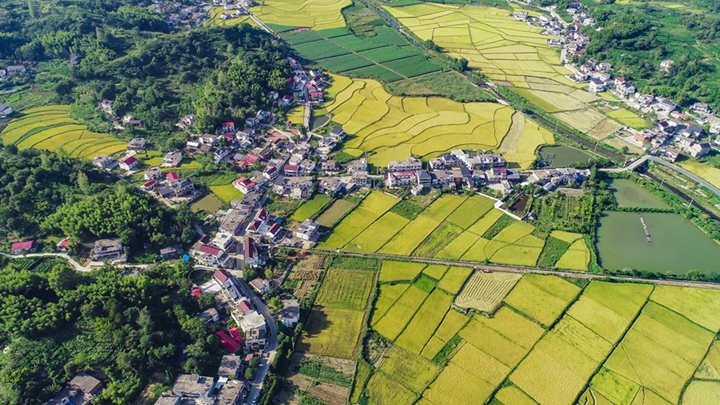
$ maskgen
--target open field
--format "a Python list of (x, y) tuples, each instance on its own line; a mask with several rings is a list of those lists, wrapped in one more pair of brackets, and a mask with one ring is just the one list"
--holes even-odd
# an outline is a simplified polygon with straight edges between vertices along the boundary
[(250, 11), (259, 18), (262, 22), (276, 26), (297, 27), (298, 25), (316, 30), (337, 28), (345, 26), (345, 22), (340, 10), (345, 7), (351, 4), (350, 0), (306, 0), (302, 1), (282, 0), (274, 0), (269, 2), (263, 2), (259, 5), (251, 8)]
[[(476, 314), (469, 317), (449, 308), (452, 297), (443, 292), (424, 274), (413, 284), (382, 284), (373, 317), (383, 317), (379, 323), (373, 318), (373, 329), (395, 342), (387, 357), (373, 375), (364, 393), (374, 404), (389, 403), (432, 405), (472, 405), (480, 403), (499, 405), (634, 405), (693, 403), (704, 404), (717, 396), (720, 379), (720, 345), (714, 345), (720, 322), (712, 314), (720, 310), (720, 291), (646, 284), (593, 281), (581, 288), (558, 277), (527, 274), (518, 282), (499, 309), (490, 317)], [(554, 237), (567, 243), (583, 241), (579, 234), (554, 232)], [(444, 278), (452, 268), (442, 273), (439, 268), (428, 272)], [(384, 331), (391, 327), (402, 332), (396, 338)], [(542, 294), (554, 296), (559, 301), (554, 303)], [(495, 273), (477, 273), (481, 276), (499, 276)], [(471, 279), (465, 289), (475, 285)], [(544, 328), (536, 319), (543, 319)]]
[(516, 309), (537, 320), (547, 326), (551, 326), (568, 305), (580, 291), (578, 287), (555, 276), (542, 276), (529, 274), (522, 278), (505, 299), (506, 303)]
[(299, 344), (299, 351), (307, 352), (311, 354), (348, 359), (352, 359), (363, 325), (364, 312), (373, 286), (374, 273), (366, 270), (348, 270), (330, 269), (327, 273), (316, 298), (315, 304), (306, 323), (306, 327)]
[[(327, 110), (333, 114), (333, 121), (338, 122), (350, 136), (344, 147), (375, 153), (368, 158), (370, 163), (381, 166), (392, 160), (401, 160), (413, 155), (427, 158), (459, 148), (474, 148), (488, 150), (497, 149), (511, 126), (512, 109), (493, 103), (459, 103), (451, 100), (434, 97), (399, 97), (388, 94), (377, 81), (357, 79), (348, 80), (335, 75), (329, 90), (335, 94), (334, 101), (326, 103)], [(535, 150), (543, 144), (555, 143), (551, 133), (541, 129), (534, 123), (527, 123), (515, 149), (508, 158), (526, 168), (535, 157)]]
[(229, 185), (213, 186), (209, 186), (209, 187), (213, 194), (214, 194), (225, 203), (229, 203), (235, 199), (241, 199), (244, 194), (238, 190), (231, 184)]
[(316, 220), (321, 226), (330, 227), (339, 219), (355, 206), (353, 203), (347, 200), (336, 200), (332, 205), (327, 208)]
[(283, 36), (303, 58), (313, 61), (324, 69), (357, 77), (369, 77), (388, 82), (403, 80), (442, 70), (441, 66), (429, 59), (391, 27), (381, 25), (373, 27), (373, 35), (365, 36), (357, 36), (349, 29), (341, 28), (286, 32)]
[(645, 128), (646, 124), (645, 119), (640, 117), (636, 114), (628, 110), (623, 108), (618, 109), (607, 113), (608, 116), (613, 118), (620, 122), (633, 128), (639, 130)]
[(383, 261), (380, 272), (379, 281), (382, 282), (407, 281), (412, 281), (422, 272), (426, 265), (422, 263), (401, 262), (391, 261)]
[[(556, 117), (571, 126), (584, 132), (594, 131), (591, 136), (603, 139), (622, 126), (595, 110), (590, 104), (600, 98), (581, 89), (585, 84), (577, 84), (564, 76), (571, 72), (561, 63), (559, 50), (548, 45), (548, 40), (554, 38), (542, 34), (542, 28), (529, 26), (510, 17), (511, 10), (477, 5), (454, 5), (425, 3), (393, 6), (392, 3), (384, 8), (423, 40), (431, 40), (454, 57), (461, 57), (469, 61), (469, 67), (479, 70), (491, 80), (510, 86), (520, 95), (538, 107), (549, 113), (556, 113)], [(618, 110), (608, 115), (634, 127), (645, 127), (643, 119), (626, 110)], [(513, 142), (509, 142), (508, 147), (512, 147)]]
[(23, 111), (24, 115), (19, 118), (12, 120), (0, 135), (4, 144), (16, 144), (19, 149), (36, 148), (55, 152), (60, 147), (71, 156), (86, 159), (90, 159), (99, 154), (109, 155), (126, 150), (126, 143), (116, 139), (107, 134), (101, 134), (88, 131), (86, 125), (81, 125), (68, 116), (69, 107), (60, 105), (42, 107)]
[(716, 187), (720, 187), (720, 169), (715, 168), (707, 164), (699, 162), (692, 160), (688, 160), (677, 163), (677, 164), (684, 169), (689, 171), (699, 177)]
[(222, 14), (231, 15), (236, 11), (234, 10), (225, 10), (224, 7), (214, 7), (209, 10), (210, 19), (205, 22), (205, 25), (212, 27), (228, 27), (246, 23), (251, 25), (257, 27), (257, 24), (247, 15), (243, 15), (236, 18), (232, 18), (224, 19), (221, 18)]
[(371, 290), (374, 276), (372, 272), (364, 270), (346, 270), (330, 269), (327, 273), (324, 279), (315, 301), (315, 305), (325, 307), (351, 309), (363, 311)]
[(339, 224), (334, 228), (333, 232), (328, 239), (319, 244), (319, 248), (334, 249), (343, 247), (374, 222), (400, 200), (394, 198), (380, 192), (373, 192)]
[[(371, 206), (364, 203), (340, 222), (329, 237), (319, 247), (333, 249), (342, 248), (346, 250), (467, 260), (481, 262), (487, 259), (496, 263), (529, 266), (535, 266), (545, 244), (543, 240), (530, 234), (535, 230), (532, 225), (504, 216), (502, 212), (491, 207), (492, 200), (481, 196), (475, 196), (468, 198), (450, 194), (444, 194), (413, 219), (409, 220), (391, 211), (378, 218), (377, 211), (385, 208), (382, 204), (369, 213)], [(583, 242), (573, 246), (562, 263), (567, 268), (585, 270), (589, 261), (589, 251)], [(447, 287), (451, 293), (457, 293), (462, 284)], [(381, 280), (389, 282), (393, 279), (381, 275)]]
[(501, 305), (504, 298), (512, 289), (521, 277), (517, 274), (496, 272), (487, 274), (482, 272), (475, 272), (455, 300), (455, 304), (462, 308), (472, 308), (483, 312), (492, 313)]
[(291, 218), (296, 221), (301, 222), (305, 220), (313, 217), (329, 203), (332, 201), (332, 198), (324, 194), (317, 194), (301, 205), (294, 213)]
[(396, 344), (419, 355), (429, 339), (443, 320), (452, 302), (452, 297), (439, 289), (435, 289), (428, 297), (400, 336), (396, 339)]

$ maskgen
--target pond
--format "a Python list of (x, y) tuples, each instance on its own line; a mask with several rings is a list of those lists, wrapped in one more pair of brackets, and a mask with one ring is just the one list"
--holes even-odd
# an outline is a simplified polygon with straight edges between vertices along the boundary
[(191, 211), (195, 212), (204, 211), (207, 213), (214, 213), (218, 211), (222, 206), (222, 202), (213, 194), (208, 194), (208, 195), (190, 205)]
[[(632, 269), (666, 273), (684, 274), (691, 270), (699, 270), (703, 272), (717, 272), (720, 267), (716, 258), (720, 256), (720, 245), (682, 215), (669, 213), (604, 212), (601, 216), (598, 226), (596, 247), (599, 255), (598, 261), (606, 269)], [(641, 215), (647, 227), (652, 243), (648, 243), (641, 219)]]
[(671, 208), (668, 204), (648, 190), (635, 183), (634, 181), (627, 179), (612, 179), (607, 182), (611, 191), (618, 202), (619, 207), (655, 208)]
[(545, 146), (541, 148), (538, 153), (541, 159), (551, 163), (549, 167), (558, 168), (567, 166), (571, 164), (587, 161), (591, 156), (584, 152), (574, 148), (560, 145), (556, 146)]
[(330, 120), (330, 116), (326, 115), (325, 115), (313, 118), (312, 123), (312, 127), (311, 129), (313, 130), (324, 125)]

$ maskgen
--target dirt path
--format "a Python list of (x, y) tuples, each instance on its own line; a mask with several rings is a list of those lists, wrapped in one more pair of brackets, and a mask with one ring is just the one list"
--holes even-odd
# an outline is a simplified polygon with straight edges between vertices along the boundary
[[(91, 263), (88, 267), (83, 266), (68, 255), (64, 253), (32, 253), (21, 255), (17, 255), (0, 252), (0, 256), (2, 256), (13, 259), (17, 259), (33, 257), (60, 257), (70, 264), (73, 269), (80, 272), (90, 272), (102, 266), (102, 264), (94, 265)], [(114, 267), (125, 268), (147, 268), (149, 264), (115, 264)]]

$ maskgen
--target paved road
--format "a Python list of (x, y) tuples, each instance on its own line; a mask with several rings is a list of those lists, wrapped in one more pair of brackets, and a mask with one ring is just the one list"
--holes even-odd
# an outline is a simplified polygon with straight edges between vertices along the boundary
[[(93, 262), (87, 267), (83, 266), (68, 255), (64, 253), (31, 253), (20, 255), (9, 254), (0, 252), (0, 256), (7, 257), (13, 259), (19, 259), (29, 257), (49, 257), (53, 256), (62, 258), (72, 266), (76, 271), (85, 272), (89, 272), (95, 270), (103, 265), (103, 263), (92, 265), (98, 262)], [(145, 264), (116, 264), (113, 266), (120, 268), (146, 268), (151, 265)]]
[(249, 404), (253, 404), (255, 400), (259, 398), (263, 385), (264, 380), (267, 374), (275, 356), (278, 343), (277, 334), (278, 336), (278, 330), (276, 322), (274, 318), (263, 302), (247, 284), (244, 280), (236, 278), (243, 294), (250, 298), (257, 312), (263, 315), (266, 321), (270, 335), (267, 339), (267, 344), (264, 352), (268, 357), (263, 357), (257, 371), (255, 379), (251, 382), (251, 389), (246, 401)]
[(650, 155), (645, 155), (624, 168), (614, 169), (601, 169), (602, 171), (611, 172), (623, 172), (633, 170), (644, 163), (648, 160), (652, 161), (672, 169), (688, 177), (694, 181), (707, 188), (720, 197), (720, 190), (708, 182), (688, 171), (661, 158)]
[[(480, 268), (486, 268), (492, 271), (505, 272), (524, 274), (530, 273), (589, 279), (599, 279), (632, 282), (645, 281), (653, 283), (665, 285), (720, 289), (720, 284), (707, 282), (678, 280), (648, 279), (639, 277), (625, 276), (615, 276), (585, 272), (564, 270), (556, 270), (537, 268), (514, 266), (494, 265), (485, 265), (481, 263), (456, 260), (452, 260), (384, 254), (372, 253), (350, 252), (343, 251), (342, 255), (361, 257), (367, 257), (390, 260), (408, 260), (415, 262), (453, 266)], [(320, 249), (311, 249), (311, 252), (321, 254), (338, 253), (337, 251)]]

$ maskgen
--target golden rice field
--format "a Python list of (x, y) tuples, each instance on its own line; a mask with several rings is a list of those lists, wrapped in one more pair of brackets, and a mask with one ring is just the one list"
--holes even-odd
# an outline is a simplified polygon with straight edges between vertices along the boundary
[[(401, 281), (381, 285), (379, 298), (373, 307), (372, 329), (395, 342), (373, 374), (364, 394), (372, 404), (471, 405), (481, 403), (524, 405), (576, 405), (715, 404), (720, 393), (720, 344), (716, 339), (720, 324), (716, 314), (720, 308), (720, 290), (595, 281), (575, 284), (560, 277), (528, 274), (521, 278), (492, 317), (477, 314), (468, 316), (449, 308), (447, 293), (435, 288), (429, 292), (421, 289), (417, 282)], [(496, 274), (478, 273), (469, 280), (456, 302), (478, 283), (473, 279)], [(553, 236), (568, 242), (581, 241), (575, 234), (557, 232)], [(473, 294), (476, 299), (492, 299), (496, 294), (491, 288)], [(412, 271), (417, 277), (425, 277), (419, 268)], [(440, 268), (431, 273), (443, 274)]]
[[(547, 45), (548, 40), (554, 38), (542, 34), (542, 29), (511, 18), (509, 10), (491, 7), (470, 5), (460, 6), (443, 4), (423, 3), (401, 7), (386, 6), (385, 9), (423, 40), (431, 40), (448, 52), (451, 56), (468, 60), (470, 68), (478, 69), (491, 80), (514, 88), (519, 94), (538, 107), (550, 113), (568, 125), (583, 132), (593, 131), (593, 137), (603, 139), (622, 126), (596, 111), (590, 104), (601, 99), (585, 91), (586, 83), (575, 83), (564, 76), (571, 73), (560, 61), (560, 51)], [(616, 119), (638, 125), (638, 120), (626, 114)]]
[[(507, 218), (510, 224), (488, 239), (485, 234), (503, 215), (502, 211), (492, 208), (494, 201), (482, 196), (468, 197), (446, 194), (433, 202), (412, 221), (388, 210), (398, 201), (382, 193), (373, 193), (357, 208), (343, 219), (318, 247), (325, 249), (340, 249), (348, 251), (372, 252), (400, 255), (410, 255), (458, 260), (482, 262), (488, 260), (495, 263), (525, 266), (535, 266), (545, 244), (544, 240), (532, 235), (535, 228), (527, 223)], [(586, 270), (590, 250), (579, 244), (569, 251), (563, 263), (569, 269)], [(382, 268), (380, 281), (393, 281), (413, 279), (422, 269), (402, 270)], [(447, 287), (448, 292), (457, 293), (462, 285)]]
[(264, 23), (290, 27), (300, 26), (317, 30), (345, 27), (346, 23), (341, 12), (341, 9), (351, 4), (351, 0), (270, 0), (268, 1), (260, 1), (257, 6), (250, 8), (250, 11)]
[(511, 128), (514, 110), (496, 103), (461, 103), (437, 97), (404, 97), (392, 96), (384, 90), (381, 84), (375, 80), (353, 79), (337, 75), (332, 75), (333, 80), (328, 92), (332, 100), (326, 104), (327, 111), (331, 113), (334, 121), (342, 125), (346, 133), (351, 134), (345, 144), (345, 148), (373, 152), (368, 162), (382, 167), (390, 161), (404, 159), (412, 155), (429, 158), (460, 148), (471, 148), (487, 150), (504, 150), (509, 161), (518, 163), (522, 167), (527, 168), (535, 158), (535, 149), (544, 144), (554, 144), (553, 134), (527, 119), (522, 125), (516, 125), (510, 141), (501, 149), (501, 144)]
[(69, 106), (56, 105), (25, 110), (20, 118), (13, 119), (2, 132), (0, 136), (4, 144), (15, 144), (20, 149), (34, 148), (55, 151), (60, 147), (71, 156), (86, 159), (90, 159), (99, 154), (110, 155), (126, 149), (126, 143), (116, 139), (108, 134), (94, 133), (68, 116)]

